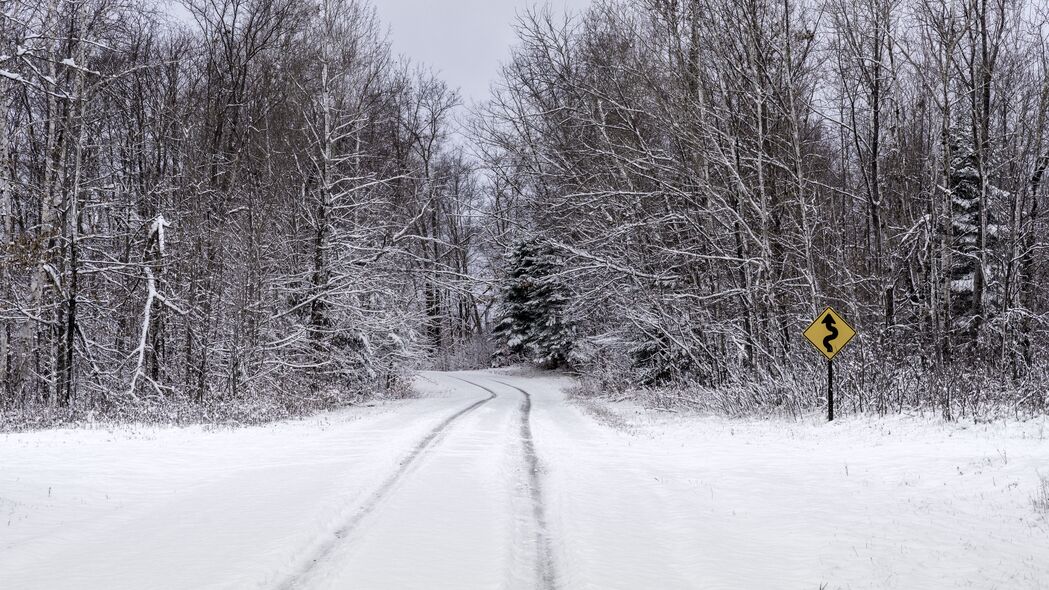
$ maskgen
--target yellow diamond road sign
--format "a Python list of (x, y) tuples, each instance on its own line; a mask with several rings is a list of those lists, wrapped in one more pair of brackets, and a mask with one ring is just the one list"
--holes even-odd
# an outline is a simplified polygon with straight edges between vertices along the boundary
[(832, 309), (828, 307), (804, 332), (805, 338), (830, 361), (856, 334), (855, 330), (850, 326)]

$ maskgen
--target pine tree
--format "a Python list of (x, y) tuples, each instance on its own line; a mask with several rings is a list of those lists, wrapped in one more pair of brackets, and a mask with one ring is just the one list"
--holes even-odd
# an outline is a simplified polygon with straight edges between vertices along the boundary
[(951, 312), (955, 327), (964, 341), (974, 340), (978, 307), (979, 281), (980, 204), (982, 181), (972, 140), (962, 132), (956, 129), (951, 139), (952, 156), (949, 171), (949, 191), (951, 202), (951, 243), (952, 247), (950, 269)]
[(952, 139), (952, 155), (948, 178), (951, 203), (951, 232), (952, 254), (950, 267), (951, 313), (960, 344), (976, 342), (981, 324), (985, 322), (995, 299), (991, 288), (995, 277), (995, 269), (990, 256), (996, 245), (1000, 231), (987, 201), (1004, 199), (1010, 194), (986, 182), (981, 172), (977, 154), (971, 137), (964, 132), (955, 130)]
[(506, 357), (519, 356), (539, 365), (554, 368), (568, 363), (572, 347), (572, 325), (564, 317), (569, 298), (559, 275), (562, 264), (550, 245), (536, 238), (517, 243), (509, 258), (509, 273), (501, 293), (502, 314), (493, 331), (500, 341), (500, 348), (496, 355)]

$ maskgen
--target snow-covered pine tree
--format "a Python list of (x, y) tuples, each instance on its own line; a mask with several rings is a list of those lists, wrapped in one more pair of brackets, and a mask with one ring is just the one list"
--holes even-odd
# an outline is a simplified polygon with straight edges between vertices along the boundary
[(559, 274), (562, 264), (551, 246), (537, 238), (520, 241), (513, 249), (509, 257), (509, 271), (501, 292), (502, 314), (493, 331), (501, 344), (496, 354), (506, 358), (520, 356), (539, 365), (552, 368), (567, 364), (572, 348), (572, 325), (564, 316), (569, 299)]
[(952, 133), (951, 144), (952, 156), (949, 169), (948, 186), (951, 203), (951, 255), (950, 270), (951, 312), (955, 328), (964, 340), (970, 340), (974, 334), (977, 299), (977, 274), (979, 258), (977, 254), (980, 226), (980, 196), (982, 189), (982, 180), (977, 165), (975, 150), (970, 138), (957, 129)]
[(952, 133), (951, 144), (952, 154), (949, 171), (948, 186), (951, 203), (951, 248), (950, 279), (952, 326), (959, 344), (976, 342), (981, 324), (988, 318), (988, 306), (994, 302), (989, 287), (993, 282), (995, 273), (991, 258), (999, 233), (991, 208), (986, 200), (1003, 198), (1009, 194), (987, 183), (980, 170), (977, 153), (971, 136), (959, 127)]

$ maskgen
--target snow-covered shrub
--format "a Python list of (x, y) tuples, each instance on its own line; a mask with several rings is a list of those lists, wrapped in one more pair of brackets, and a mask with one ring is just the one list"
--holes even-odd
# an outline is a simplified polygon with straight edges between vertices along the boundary
[(574, 358), (573, 367), (583, 376), (582, 383), (583, 391), (587, 394), (599, 395), (612, 394), (617, 395), (631, 387), (631, 382), (624, 378), (624, 368), (630, 365), (630, 357), (627, 344), (612, 336), (604, 336), (577, 341), (573, 351)]
[(495, 343), (491, 337), (485, 334), (471, 334), (464, 338), (453, 341), (441, 350), (437, 351), (427, 366), (436, 370), (471, 370), (491, 367), (496, 351)]

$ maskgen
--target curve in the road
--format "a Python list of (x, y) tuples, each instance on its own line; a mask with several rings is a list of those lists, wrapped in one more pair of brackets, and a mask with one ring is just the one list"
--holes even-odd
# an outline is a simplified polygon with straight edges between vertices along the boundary
[(536, 522), (536, 538), (538, 558), (537, 565), (537, 571), (542, 590), (557, 590), (557, 580), (549, 537), (541, 487), (539, 462), (533, 439), (530, 420), (531, 412), (531, 395), (524, 389), (503, 381), (493, 380), (522, 394), (523, 398), (521, 406), (521, 424), (520, 429), (524, 450), (529, 480), (529, 486), (534, 518)]
[(282, 582), (277, 588), (288, 590), (298, 587), (299, 583), (323, 560), (357, 527), (364, 518), (372, 512), (419, 458), (430, 448), (438, 437), (442, 434), (456, 421), (497, 397), (496, 393), (490, 389), (459, 378), (489, 393), (488, 397), (477, 401), (451, 415), (437, 425), (413, 447), (411, 451), (401, 460), (397, 469), (367, 498), (347, 521), (336, 531), (334, 535), (321, 546), (313, 557), (301, 568)]

